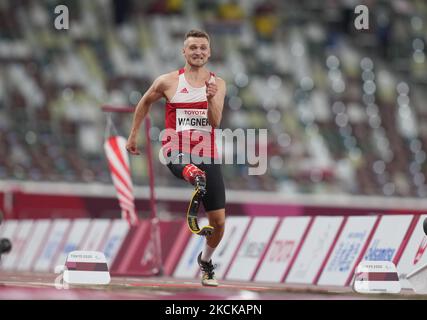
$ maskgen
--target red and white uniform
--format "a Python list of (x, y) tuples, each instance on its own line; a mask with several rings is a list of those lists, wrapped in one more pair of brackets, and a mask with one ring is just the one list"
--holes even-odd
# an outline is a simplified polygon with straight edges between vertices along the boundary
[[(206, 93), (206, 86), (198, 88), (193, 87), (185, 80), (184, 69), (180, 69), (178, 86), (174, 95), (170, 100), (166, 102), (165, 123), (165, 128), (174, 130), (179, 138), (179, 143), (174, 138), (170, 141), (163, 141), (163, 150), (166, 155), (168, 151), (178, 151), (204, 157), (218, 158), (217, 149), (215, 144), (214, 129), (208, 122), (208, 103)], [(209, 82), (214, 81), (215, 76), (212, 72)]]

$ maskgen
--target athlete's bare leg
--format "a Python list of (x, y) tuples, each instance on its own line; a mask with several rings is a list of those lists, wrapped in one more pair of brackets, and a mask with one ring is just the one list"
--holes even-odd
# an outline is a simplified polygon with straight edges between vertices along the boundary
[(212, 248), (216, 248), (220, 242), (223, 236), (225, 227), (225, 209), (217, 209), (219, 210), (214, 210), (206, 212), (209, 221), (209, 225), (213, 227), (214, 228), (213, 232), (211, 236), (207, 237), (207, 244)]
[(215, 277), (214, 270), (215, 267), (212, 262), (211, 258), (210, 258), (223, 237), (225, 225), (225, 209), (220, 209), (216, 210), (206, 211), (209, 220), (209, 224), (213, 227), (213, 233), (209, 236), (206, 237), (207, 241), (205, 246), (202, 252), (201, 251), (197, 259), (197, 260), (202, 272), (202, 277), (201, 281), (202, 285), (207, 286), (218, 286), (218, 282)]

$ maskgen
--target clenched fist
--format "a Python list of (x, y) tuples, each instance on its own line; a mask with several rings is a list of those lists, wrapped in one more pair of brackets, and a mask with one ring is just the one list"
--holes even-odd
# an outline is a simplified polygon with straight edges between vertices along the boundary
[(130, 136), (127, 141), (126, 148), (128, 152), (134, 155), (139, 155), (140, 153), (137, 148), (136, 139), (135, 137), (131, 136)]

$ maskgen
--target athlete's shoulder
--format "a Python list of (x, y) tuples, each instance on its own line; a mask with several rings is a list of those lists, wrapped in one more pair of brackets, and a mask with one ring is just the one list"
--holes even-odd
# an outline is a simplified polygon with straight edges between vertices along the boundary
[(221, 90), (225, 92), (226, 90), (226, 84), (225, 80), (219, 77), (215, 76), (215, 82), (219, 88)]
[(215, 81), (225, 84), (226, 83), (225, 80), (220, 77), (216, 76), (215, 77)]
[(161, 77), (165, 78), (163, 79), (172, 80), (170, 79), (177, 80), (179, 77), (179, 71), (177, 70), (173, 70), (175, 71), (172, 71), (168, 73), (166, 73), (160, 76)]
[(156, 81), (161, 82), (167, 82), (174, 81), (178, 80), (179, 76), (177, 71), (173, 71), (173, 72), (166, 73), (161, 75), (158, 77), (157, 77)]
[(163, 74), (157, 77), (154, 82), (155, 87), (160, 88), (164, 91), (166, 90), (175, 83), (178, 79), (178, 73), (176, 70), (175, 72), (171, 72)]
[(208, 70), (212, 78), (213, 77), (214, 77), (216, 82), (221, 82), (225, 83), (225, 80), (220, 77), (214, 72)]

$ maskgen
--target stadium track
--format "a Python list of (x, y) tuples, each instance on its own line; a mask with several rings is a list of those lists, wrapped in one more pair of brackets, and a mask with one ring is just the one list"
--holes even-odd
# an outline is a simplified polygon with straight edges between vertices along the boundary
[(152, 277), (148, 278), (136, 277), (112, 277), (110, 285), (102, 286), (70, 285), (68, 289), (63, 289), (58, 278), (58, 274), (42, 273), (22, 273), (0, 272), (0, 300), (10, 299), (31, 300), (73, 300), (78, 299), (89, 300), (93, 299), (98, 300), (122, 299), (129, 300), (327, 300), (396, 299), (427, 299), (427, 295), (416, 295), (410, 290), (404, 290), (399, 294), (374, 294), (364, 295), (353, 292), (351, 288), (281, 284), (226, 281), (220, 281), (220, 287), (202, 287), (199, 282), (193, 279), (185, 280), (163, 277)]

